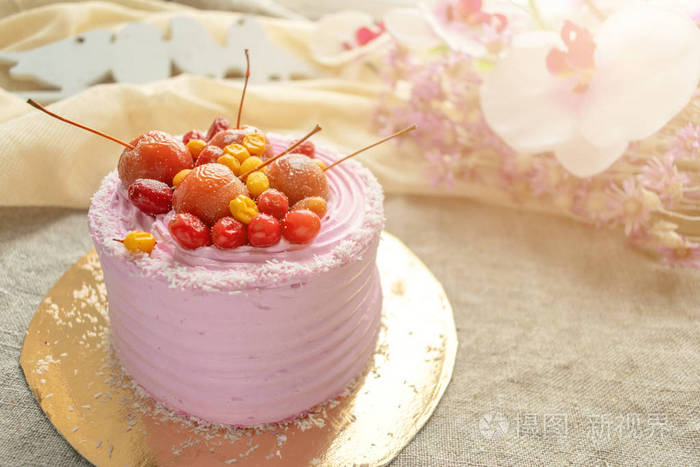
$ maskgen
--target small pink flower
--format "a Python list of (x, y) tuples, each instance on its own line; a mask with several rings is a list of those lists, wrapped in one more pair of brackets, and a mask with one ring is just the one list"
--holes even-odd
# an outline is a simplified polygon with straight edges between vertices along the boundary
[(681, 266), (683, 267), (700, 268), (700, 245), (686, 241), (684, 245), (675, 248), (665, 247), (661, 247), (657, 250), (661, 256), (660, 262), (664, 265), (671, 267)]
[(688, 158), (692, 159), (697, 158), (700, 154), (700, 125), (695, 125), (689, 123), (677, 132), (676, 136), (671, 144), (669, 152), (674, 158)]
[(623, 181), (621, 189), (618, 185), (613, 185), (610, 191), (609, 204), (608, 204), (610, 211), (614, 214), (611, 219), (624, 225), (625, 233), (628, 236), (637, 236), (643, 233), (648, 227), (652, 214), (661, 204), (658, 196), (654, 193), (642, 187), (634, 178), (630, 178)]
[(545, 156), (541, 156), (534, 159), (531, 173), (529, 177), (530, 184), (533, 194), (538, 197), (548, 194), (553, 196), (565, 183), (571, 177), (553, 157)]
[(427, 174), (431, 181), (433, 187), (443, 184), (449, 189), (453, 188), (455, 177), (455, 173), (459, 159), (459, 155), (450, 154), (446, 154), (436, 151), (430, 151), (425, 154), (427, 162)]
[(668, 154), (661, 159), (654, 157), (642, 168), (640, 173), (637, 178), (642, 186), (657, 193), (664, 204), (667, 208), (672, 208), (674, 203), (682, 199), (684, 187), (691, 181), (687, 174), (679, 172), (674, 162), (674, 157)]

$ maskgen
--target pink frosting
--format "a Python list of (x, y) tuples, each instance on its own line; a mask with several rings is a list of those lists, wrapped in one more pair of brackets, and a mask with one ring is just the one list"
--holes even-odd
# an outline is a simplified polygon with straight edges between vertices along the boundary
[[(88, 222), (102, 263), (108, 295), (112, 339), (116, 352), (129, 375), (156, 399), (177, 410), (218, 424), (251, 425), (288, 419), (341, 392), (350, 381), (359, 374), (373, 352), (380, 323), (382, 295), (375, 257), (383, 220), (381, 189), (368, 171), (350, 160), (327, 173), (333, 196), (320, 234), (311, 245), (301, 246), (284, 243), (265, 249), (245, 247), (225, 252), (212, 247), (189, 251), (181, 249), (166, 230), (168, 215), (153, 217), (142, 214), (129, 202), (115, 172), (107, 176), (93, 199)], [(159, 241), (152, 255), (131, 254), (111, 238), (121, 238), (130, 230), (152, 231)], [(320, 157), (330, 162), (338, 156), (327, 150), (320, 150)], [(280, 146), (287, 142), (273, 137), (273, 144)]]

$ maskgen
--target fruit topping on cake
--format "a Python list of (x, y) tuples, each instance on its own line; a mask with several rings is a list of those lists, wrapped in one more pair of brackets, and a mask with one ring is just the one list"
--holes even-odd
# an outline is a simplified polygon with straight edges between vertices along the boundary
[[(221, 249), (232, 249), (245, 245), (262, 248), (276, 245), (283, 237), (289, 244), (310, 244), (322, 229), (322, 219), (327, 215), (330, 192), (326, 172), (338, 164), (368, 149), (414, 129), (415, 125), (400, 131), (327, 165), (315, 157), (316, 148), (309, 138), (322, 129), (318, 125), (303, 137), (295, 141), (279, 154), (273, 155), (273, 148), (265, 134), (257, 128), (240, 124), (242, 107), (249, 76), (249, 57), (246, 49), (248, 67), (235, 129), (224, 118), (216, 117), (205, 134), (193, 129), (179, 139), (159, 130), (149, 131), (128, 143), (55, 114), (30, 99), (28, 103), (54, 117), (107, 138), (126, 147), (117, 163), (119, 177), (131, 203), (143, 213), (153, 216), (169, 216), (168, 229), (174, 240), (184, 249), (192, 250), (211, 245)], [(150, 253), (156, 245), (156, 238), (148, 232), (132, 232), (120, 240), (128, 251)]]
[(321, 229), (321, 221), (318, 215), (310, 210), (306, 209), (288, 211), (282, 222), (282, 233), (285, 239), (291, 243), (300, 244), (310, 243), (314, 239)]
[(283, 218), (289, 209), (289, 202), (287, 196), (283, 193), (274, 189), (267, 189), (258, 196), (257, 201), (257, 208), (262, 213), (267, 214), (279, 219)]
[(147, 232), (137, 231), (129, 232), (124, 239), (114, 239), (115, 241), (123, 243), (125, 248), (129, 251), (135, 253), (141, 252), (150, 254), (156, 244), (156, 240), (154, 236)]
[(128, 187), (128, 196), (131, 202), (139, 209), (143, 212), (150, 215), (164, 214), (170, 211), (172, 207), (173, 191), (169, 185), (157, 180), (151, 179), (138, 179)]
[(221, 218), (229, 215), (229, 205), (230, 201), (240, 195), (248, 195), (248, 190), (243, 182), (226, 166), (218, 163), (207, 163), (193, 169), (177, 186), (173, 195), (173, 208), (176, 213), (190, 213), (198, 217), (205, 223), (210, 226), (217, 222)]
[(168, 225), (168, 228), (171, 234), (183, 248), (192, 250), (201, 247), (206, 246), (210, 244), (210, 234), (209, 229), (200, 218), (190, 213), (178, 213), (172, 217)]
[(307, 156), (300, 154), (289, 154), (271, 163), (267, 170), (267, 176), (271, 187), (285, 194), (292, 205), (308, 197), (320, 197), (327, 200), (330, 194), (327, 179), (323, 170)]
[(138, 179), (154, 179), (168, 184), (179, 171), (193, 167), (193, 159), (191, 153), (180, 140), (162, 131), (152, 130), (138, 137), (130, 143), (133, 148), (127, 148), (123, 151), (118, 164), (118, 173), (123, 184), (127, 187)]

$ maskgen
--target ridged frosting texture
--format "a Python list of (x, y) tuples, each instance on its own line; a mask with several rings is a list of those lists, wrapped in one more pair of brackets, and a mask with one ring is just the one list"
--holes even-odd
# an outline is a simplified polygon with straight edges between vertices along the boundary
[[(248, 247), (225, 251), (210, 247), (187, 251), (178, 246), (167, 230), (168, 215), (153, 217), (142, 214), (129, 201), (115, 173), (108, 175), (93, 199), (89, 215), (90, 227), (102, 264), (108, 294), (113, 346), (127, 372), (153, 397), (174, 409), (212, 422), (239, 425), (252, 425), (288, 419), (335, 395), (361, 372), (373, 352), (380, 321), (382, 296), (375, 257), (383, 220), (381, 189), (368, 171), (355, 162), (341, 165), (327, 173), (332, 194), (320, 234), (311, 245), (300, 246), (282, 242), (274, 247), (259, 249)], [(111, 239), (123, 237), (130, 230), (152, 231), (159, 242), (152, 255), (126, 253), (122, 245)], [(338, 157), (329, 151), (319, 151), (326, 162)], [(287, 141), (274, 138), (274, 145), (283, 146)]]

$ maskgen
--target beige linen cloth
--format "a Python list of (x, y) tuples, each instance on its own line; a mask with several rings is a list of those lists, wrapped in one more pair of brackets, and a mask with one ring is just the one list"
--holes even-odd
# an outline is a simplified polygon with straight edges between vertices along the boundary
[[(433, 190), (423, 175), (422, 156), (407, 144), (382, 146), (362, 158), (377, 175), (387, 191), (387, 229), (405, 241), (440, 278), (453, 304), (460, 342), (453, 380), (433, 418), (396, 460), (396, 465), (700, 465), (700, 318), (697, 271), (666, 269), (620, 243), (618, 232), (598, 231), (563, 219), (483, 205)], [(51, 429), (24, 383), (17, 364), (23, 333), (36, 305), (65, 268), (91, 247), (83, 211), (28, 208), (3, 208), (0, 217), (0, 465), (75, 465), (83, 460)], [(53, 206), (85, 208), (103, 176), (115, 167), (121, 147), (50, 118), (8, 92), (0, 91), (0, 206)], [(153, 127), (174, 133), (207, 127), (214, 116), (235, 117), (241, 86), (234, 82), (184, 76), (143, 86), (109, 84), (97, 86), (51, 106), (54, 111), (127, 140)], [(355, 71), (323, 69), (319, 80), (250, 87), (243, 115), (244, 122), (277, 132), (300, 134), (318, 122), (325, 128), (317, 139), (351, 151), (377, 138), (370, 125), (379, 87)], [(169, 3), (132, 0), (59, 4), (36, 0), (0, 1), (0, 50), (25, 50), (97, 27), (115, 28), (132, 21), (146, 21), (165, 29), (170, 16), (195, 16), (220, 40), (235, 14), (198, 11)], [(269, 36), (302, 58), (310, 58), (305, 42), (311, 30), (311, 23), (264, 19)], [(9, 80), (6, 66), (0, 68), (0, 86), (17, 91), (23, 87)], [(487, 191), (461, 186), (453, 193), (484, 199)]]

